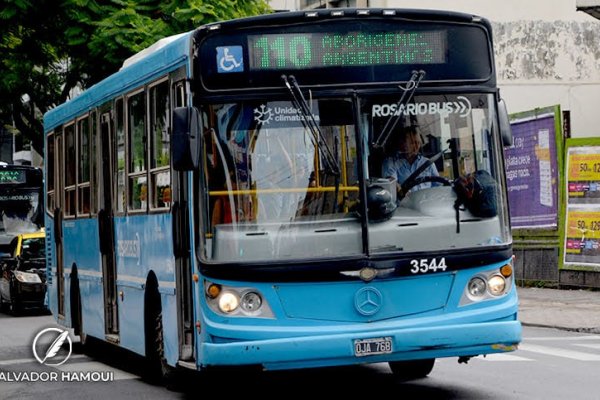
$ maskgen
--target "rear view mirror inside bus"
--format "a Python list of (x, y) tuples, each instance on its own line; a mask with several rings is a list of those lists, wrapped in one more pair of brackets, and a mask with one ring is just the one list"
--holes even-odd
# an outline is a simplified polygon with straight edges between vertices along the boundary
[(173, 168), (178, 171), (187, 171), (195, 169), (198, 165), (199, 154), (198, 150), (200, 133), (200, 114), (197, 108), (193, 107), (178, 107), (173, 110), (173, 128), (171, 146)]

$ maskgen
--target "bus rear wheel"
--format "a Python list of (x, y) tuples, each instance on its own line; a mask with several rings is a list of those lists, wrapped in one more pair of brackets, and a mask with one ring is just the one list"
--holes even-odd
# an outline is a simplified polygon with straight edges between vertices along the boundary
[(71, 308), (72, 326), (74, 330), (74, 334), (80, 337), (80, 344), (82, 348), (90, 347), (92, 343), (88, 343), (87, 336), (83, 330), (83, 317), (81, 295), (79, 282), (76, 270), (74, 274), (71, 278), (72, 282), (71, 287), (71, 293), (70, 298), (71, 304)]
[(390, 369), (396, 378), (406, 381), (424, 378), (430, 374), (434, 366), (435, 359), (424, 359), (420, 360), (400, 361), (389, 362)]

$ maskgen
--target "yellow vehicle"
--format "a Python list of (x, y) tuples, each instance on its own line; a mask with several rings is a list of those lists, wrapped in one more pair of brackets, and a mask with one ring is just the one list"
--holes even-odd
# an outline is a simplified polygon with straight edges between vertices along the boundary
[(7, 305), (10, 312), (14, 315), (26, 308), (43, 308), (46, 290), (45, 234), (43, 228), (40, 232), (18, 234), (4, 250), (5, 254), (0, 260), (0, 309)]

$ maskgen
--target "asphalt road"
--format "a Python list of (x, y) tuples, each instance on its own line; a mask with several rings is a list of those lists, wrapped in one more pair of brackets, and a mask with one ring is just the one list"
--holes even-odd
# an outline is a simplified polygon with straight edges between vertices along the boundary
[(457, 358), (437, 360), (433, 373), (426, 379), (405, 383), (395, 381), (386, 364), (379, 364), (351, 367), (278, 372), (259, 372), (236, 369), (219, 371), (207, 376), (190, 372), (181, 375), (178, 381), (169, 387), (149, 384), (140, 378), (144, 359), (107, 345), (97, 347), (89, 354), (74, 352), (63, 365), (54, 367), (43, 366), (33, 359), (31, 345), (36, 334), (45, 328), (54, 326), (52, 316), (34, 315), (12, 317), (0, 313), (0, 378), (21, 373), (66, 372), (90, 371), (112, 373), (112, 382), (14, 382), (0, 381), (0, 399), (112, 399), (165, 399), (198, 398), (211, 394), (233, 398), (242, 395), (252, 398), (259, 396), (279, 399), (291, 397), (329, 398), (332, 391), (338, 395), (356, 395), (360, 393), (398, 398), (439, 399), (600, 399), (597, 383), (600, 369), (600, 335), (576, 333), (553, 329), (524, 327), (524, 340), (518, 351), (506, 354), (475, 358), (466, 365), (457, 363)]

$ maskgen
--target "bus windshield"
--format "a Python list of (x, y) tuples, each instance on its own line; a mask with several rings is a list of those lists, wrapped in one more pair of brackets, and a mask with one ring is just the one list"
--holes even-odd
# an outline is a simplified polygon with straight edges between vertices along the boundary
[[(211, 105), (203, 107), (204, 125), (204, 163), (207, 167), (204, 206), (204, 258), (218, 262), (237, 262), (350, 256), (364, 253), (361, 215), (368, 215), (368, 253), (373, 254), (392, 252), (413, 253), (501, 245), (510, 243), (510, 233), (504, 207), (499, 144), (493, 94), (443, 94), (417, 95), (410, 104), (398, 105), (398, 94), (359, 96), (360, 122), (355, 122), (350, 99), (313, 99), (309, 105), (324, 138), (320, 145), (301, 112), (290, 101), (253, 101)], [(460, 197), (459, 182), (464, 182), (476, 191), (485, 191), (487, 198), (474, 200), (491, 203), (491, 209), (481, 211)], [(367, 198), (366, 210), (362, 213), (359, 192), (358, 140), (362, 140)], [(340, 172), (328, 170), (323, 147), (328, 147)], [(376, 197), (382, 194), (385, 199), (382, 204)], [(358, 124), (362, 139), (356, 137)]]
[(7, 166), (0, 166), (0, 234), (5, 236), (9, 239), (18, 234), (25, 233), (34, 232), (38, 230), (43, 226), (42, 219), (42, 203), (41, 199), (42, 183), (42, 175), (41, 170), (32, 167), (28, 167), (5, 165)]
[[(493, 94), (433, 94), (416, 96), (410, 104), (398, 105), (398, 96), (372, 96), (363, 98), (361, 105), (361, 125), (370, 145), (367, 160), (370, 181), (383, 178), (383, 187), (393, 185), (396, 196), (396, 207), (388, 221), (369, 224), (369, 248), (372, 253), (395, 251), (412, 252), (446, 251), (450, 249), (470, 248), (509, 243), (510, 233), (504, 209), (502, 169)], [(461, 186), (466, 183), (473, 191), (484, 191), (486, 197), (478, 198), (476, 193), (472, 199), (480, 204), (472, 204), (459, 198)], [(483, 210), (486, 202), (493, 204)]]
[[(208, 190), (204, 200), (205, 220), (206, 258), (221, 262), (323, 257), (358, 254), (362, 253), (361, 228), (358, 212), (358, 177), (356, 155), (355, 127), (351, 101), (347, 99), (319, 99), (308, 102), (322, 138), (321, 142), (314, 136), (319, 133), (309, 129), (304, 116), (290, 101), (255, 101), (210, 105), (203, 108), (205, 128), (204, 139), (204, 150)], [(328, 163), (324, 160), (325, 150), (321, 147), (327, 147), (333, 156), (337, 171), (327, 167)]]

